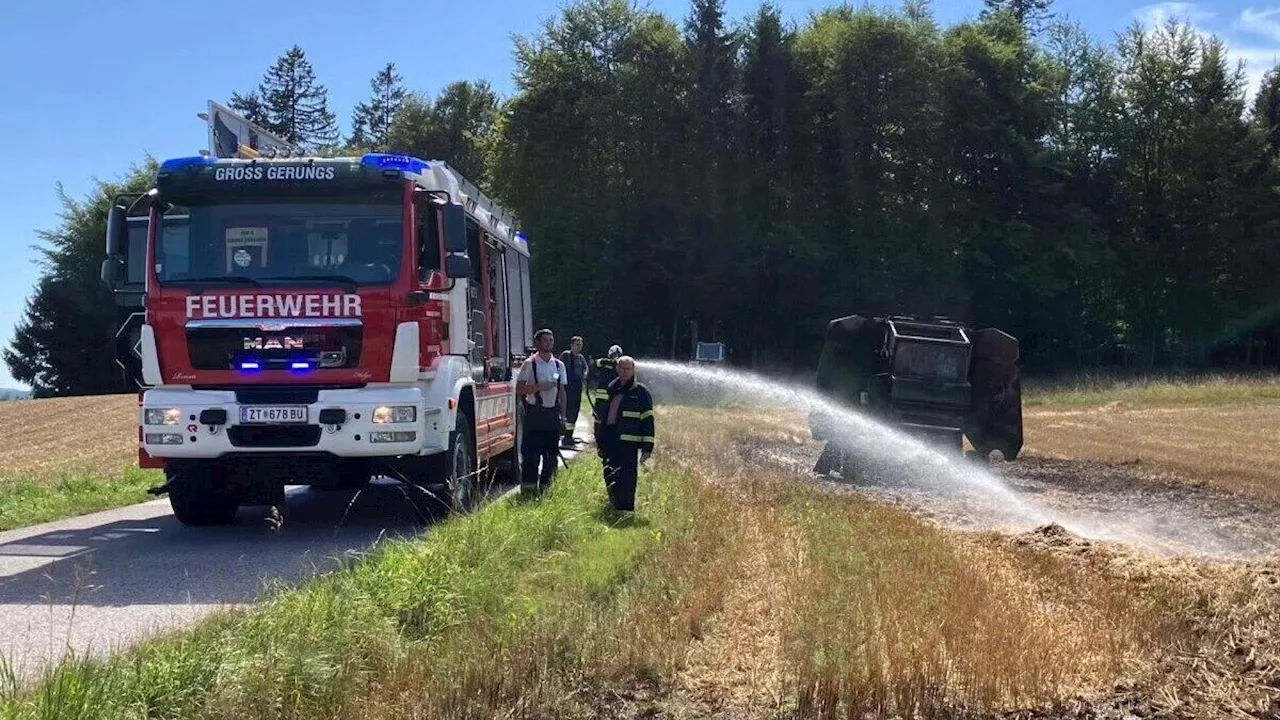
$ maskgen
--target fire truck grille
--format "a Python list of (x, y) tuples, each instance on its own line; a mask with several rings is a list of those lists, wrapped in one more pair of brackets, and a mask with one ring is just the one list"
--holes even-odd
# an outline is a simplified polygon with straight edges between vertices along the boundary
[(240, 324), (189, 325), (187, 329), (188, 352), (192, 368), (198, 370), (222, 370), (240, 367), (241, 362), (252, 361), (262, 367), (280, 365), (285, 368), (292, 359), (306, 359), (317, 363), (321, 369), (358, 367), (362, 349), (363, 327), (359, 325), (321, 325), (274, 326), (266, 330), (251, 322)]
[(228, 428), (228, 438), (233, 447), (246, 448), (258, 448), (313, 447), (318, 445), (322, 431), (320, 425), (285, 426), (257, 426), (233, 425)]
[(320, 388), (314, 386), (304, 387), (269, 386), (265, 387), (242, 387), (235, 390), (237, 403), (246, 405), (261, 404), (309, 405), (317, 402), (319, 396)]

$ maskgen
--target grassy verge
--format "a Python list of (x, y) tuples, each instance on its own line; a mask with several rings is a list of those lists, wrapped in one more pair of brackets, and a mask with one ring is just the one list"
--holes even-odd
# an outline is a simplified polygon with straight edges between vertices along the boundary
[(163, 482), (158, 472), (131, 468), (116, 476), (72, 475), (51, 482), (28, 478), (0, 478), (0, 531), (13, 529), (140, 502), (150, 499), (145, 490)]
[(734, 525), (727, 505), (681, 471), (658, 469), (643, 476), (639, 520), (622, 525), (609, 522), (595, 458), (561, 473), (553, 490), (540, 501), (504, 500), (473, 516), (450, 520), (418, 540), (390, 543), (362, 562), (274, 596), (252, 611), (220, 614), (193, 631), (156, 639), (104, 661), (67, 659), (32, 688), (19, 688), (12, 678), (0, 696), (0, 718), (119, 718), (152, 717), (239, 718), (492, 717), (499, 713), (595, 712), (592, 707), (574, 705), (581, 689), (671, 676), (683, 649), (716, 604), (731, 576), (719, 565), (722, 552), (733, 543)]

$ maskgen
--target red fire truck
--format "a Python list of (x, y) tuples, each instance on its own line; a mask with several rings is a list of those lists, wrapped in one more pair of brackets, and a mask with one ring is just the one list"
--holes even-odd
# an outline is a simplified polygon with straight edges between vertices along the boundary
[[(165, 470), (166, 482), (156, 492), (167, 492), (174, 514), (187, 525), (231, 523), (240, 505), (283, 505), (286, 484), (350, 489), (382, 474), (436, 490), (452, 509), (469, 510), (498, 473), (519, 478), (519, 432), (514, 374), (532, 349), (529, 246), (509, 215), (446, 163), (386, 153), (342, 158), (268, 157), (235, 140), (231, 152), (173, 159), (162, 163), (151, 190), (118, 198), (109, 213), (103, 279), (114, 289), (121, 315), (121, 366), (139, 376), (140, 465)], [(211, 135), (226, 129), (224, 108), (211, 106)]]

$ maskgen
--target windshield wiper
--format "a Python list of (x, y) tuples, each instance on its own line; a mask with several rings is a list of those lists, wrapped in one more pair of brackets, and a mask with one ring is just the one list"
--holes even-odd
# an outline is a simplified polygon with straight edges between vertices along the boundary
[[(194, 277), (174, 278), (169, 280), (169, 282), (182, 284), (191, 283), (198, 283), (211, 284), (215, 283), (236, 284), (249, 284), (259, 288), (263, 287), (257, 279), (243, 276), (208, 276), (206, 277)], [(202, 288), (195, 288), (194, 294), (198, 295), (202, 292)]]
[(354, 292), (358, 287), (358, 281), (346, 275), (296, 275), (261, 278), (268, 281), (284, 283), (294, 282), (316, 284), (340, 284), (347, 292)]

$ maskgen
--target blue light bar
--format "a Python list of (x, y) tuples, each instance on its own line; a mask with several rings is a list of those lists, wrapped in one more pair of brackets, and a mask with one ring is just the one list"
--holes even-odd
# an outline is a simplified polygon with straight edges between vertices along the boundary
[(213, 165), (216, 161), (214, 158), (202, 156), (192, 156), (190, 157), (176, 158), (167, 160), (162, 163), (160, 169), (162, 171), (170, 171), (190, 167)]
[(241, 362), (240, 366), (241, 370), (257, 370), (261, 368), (260, 362), (252, 361)]
[(521, 243), (527, 245), (528, 241), (527, 236), (522, 232), (516, 232), (516, 239)]
[(302, 361), (302, 362), (295, 361), (291, 363), (291, 368), (295, 370), (308, 370), (311, 366), (309, 362)]
[(361, 166), (386, 170), (396, 170), (420, 174), (429, 168), (428, 163), (417, 158), (400, 154), (370, 153), (363, 156), (361, 160)]

